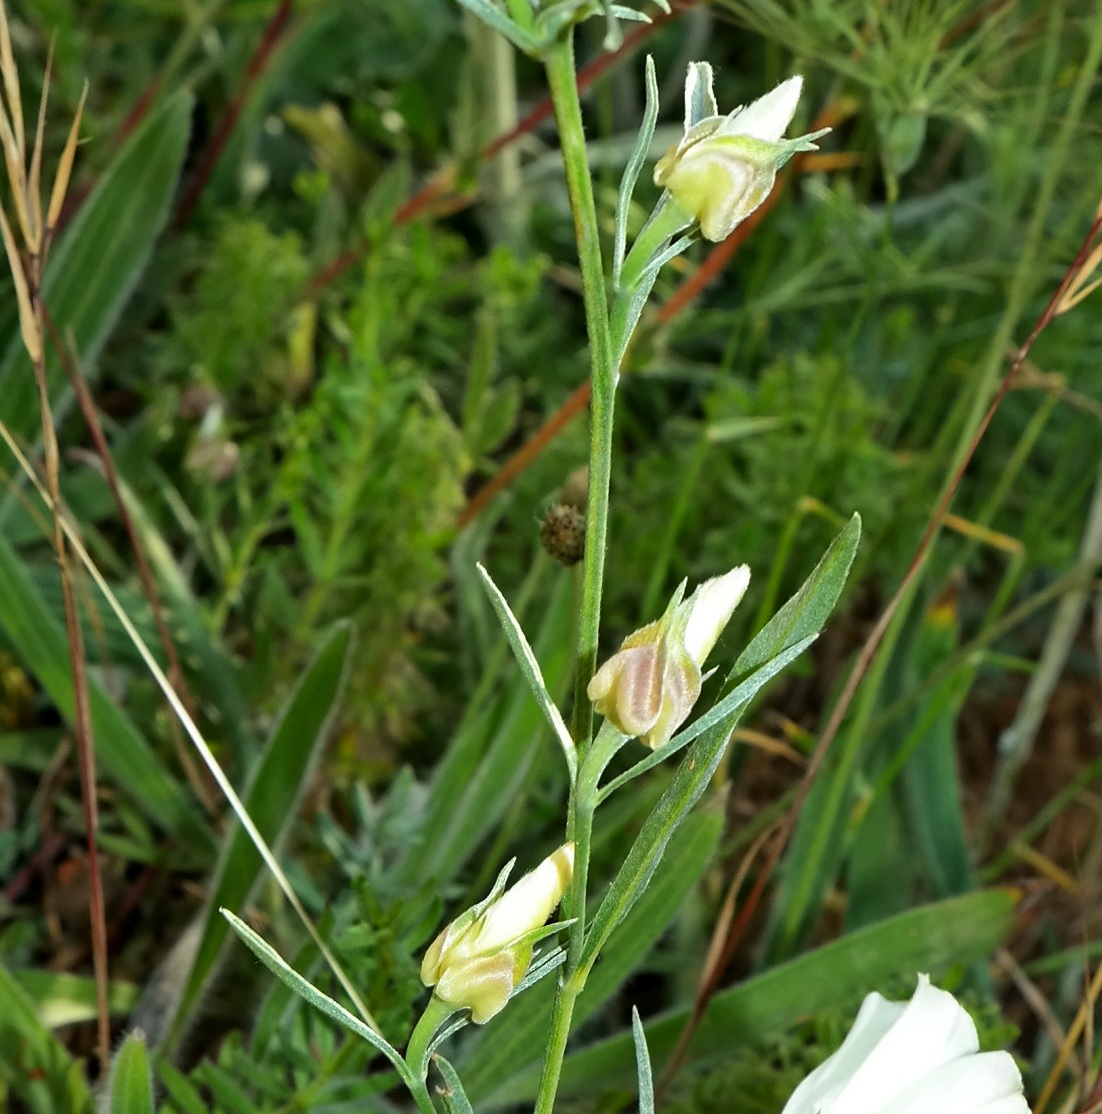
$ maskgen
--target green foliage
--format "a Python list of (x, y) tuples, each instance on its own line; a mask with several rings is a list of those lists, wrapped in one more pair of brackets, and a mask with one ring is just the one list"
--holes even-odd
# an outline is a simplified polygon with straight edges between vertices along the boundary
[(191, 378), (214, 387), (233, 401), (235, 410), (272, 405), (287, 397), (295, 398), (309, 387), (309, 382), (296, 382), (280, 342), (289, 330), (292, 311), (310, 272), (300, 238), (293, 232), (276, 234), (256, 219), (224, 218), (216, 230), (208, 257), (192, 289), (173, 311), (174, 331), (182, 369)]
[[(569, 781), (553, 708), (568, 714), (579, 581), (537, 555), (538, 516), (587, 453), (589, 426), (576, 418), (467, 530), (456, 529), (463, 501), (534, 435), (587, 376), (584, 298), (557, 137), (542, 123), (498, 157), (507, 195), (483, 191), (478, 150), (495, 135), (460, 88), (467, 68), (505, 120), (521, 118), (547, 91), (535, 66), (476, 61), (457, 3), (332, 0), (290, 5), (287, 25), (268, 24), (281, 5), (219, 0), (188, 7), (38, 0), (9, 13), (29, 105), (56, 31), (54, 105), (72, 110), (87, 75), (90, 90), (71, 216), (51, 255), (44, 298), (62, 339), (71, 333), (121, 478), (121, 497), (150, 563), (195, 718), (391, 1047), (403, 1047), (425, 998), (419, 956), (451, 912), (478, 901), (507, 857), (534, 862), (560, 839)], [(652, 160), (679, 132), (682, 48), (706, 32), (723, 104), (745, 103), (795, 69), (807, 77), (797, 125), (836, 109), (824, 161), (786, 182), (780, 201), (690, 307), (659, 321), (646, 309), (616, 395), (616, 456), (601, 655), (658, 612), (675, 584), (749, 562), (752, 591), (715, 652), (722, 669), (682, 738), (654, 757), (629, 743), (600, 784), (584, 957), (603, 952), (577, 1002), (561, 1097), (580, 1108), (635, 1101), (644, 1038), (659, 1077), (685, 1023), (723, 889), (800, 774), (786, 759), (724, 757), (734, 723), (812, 749), (859, 643), (898, 584), (1006, 366), (1075, 250), (1097, 202), (1098, 19), (1090, 1), (983, 9), (955, 0), (922, 5), (718, 0), (683, 11), (647, 39), (663, 104), (640, 138), (644, 63), (630, 53), (586, 97), (584, 122), (604, 256), (647, 216)], [(956, 970), (989, 1047), (1010, 1039), (983, 964), (1011, 927), (1010, 896), (975, 888), (984, 871), (1036, 861), (1033, 839), (1073, 874), (1091, 857), (1052, 818), (1098, 775), (1078, 752), (1050, 807), (1039, 777), (1019, 786), (1011, 817), (992, 834), (977, 824), (1004, 713), (1045, 640), (1049, 612), (1014, 613), (1076, 562), (1099, 459), (1098, 316), (1090, 303), (1053, 323), (990, 427), (950, 506), (956, 517), (935, 544), (802, 807), (792, 841), (736, 961), (744, 978), (711, 998), (672, 1109), (777, 1111), (801, 1075), (837, 1045), (864, 990), (906, 993), (915, 969)], [(317, 948), (277, 899), (250, 841), (193, 771), (124, 628), (81, 583), (99, 773), (100, 843), (108, 885), (113, 1014), (120, 1019), (172, 940), (199, 942), (153, 1012), (182, 1035), (177, 1062), (156, 1058), (154, 1095), (163, 1114), (393, 1108), (403, 1068), (353, 1015)], [(91, 1111), (79, 1027), (95, 1010), (90, 975), (69, 983), (44, 969), (84, 962), (85, 919), (57, 918), (58, 880), (81, 855), (83, 819), (69, 751), (73, 700), (49, 527), (5, 449), (0, 525), (0, 870), (15, 894), (0, 911), (0, 1101), (45, 1114)], [(532, 1099), (559, 968), (482, 1031), (455, 1032), (429, 1080), (454, 1114)], [(167, 665), (122, 517), (52, 354), (49, 367), (68, 509), (144, 640)], [(0, 416), (27, 446), (38, 441), (37, 398), (7, 297), (0, 306)], [(1074, 985), (1083, 961), (1056, 904), (1032, 908), (1043, 989)], [(131, 1037), (116, 1056), (113, 1111), (152, 1110), (144, 1048)], [(473, 568), (484, 564), (536, 661), (519, 673)], [(533, 50), (540, 28), (514, 32), (529, 4), (470, 2)], [(705, 257), (702, 244), (658, 275), (655, 301), (667, 300)], [(217, 164), (187, 223), (171, 213), (210, 153)], [(230, 937), (217, 905), (226, 904), (271, 944), (235, 923), (278, 980)], [(629, 14), (595, 2), (555, 6), (552, 18)], [(209, 146), (228, 105), (242, 108), (225, 150)], [(839, 529), (844, 532), (806, 587), (780, 610)], [(1095, 669), (1082, 631), (1072, 662), (1093, 683)], [(577, 36), (581, 63), (607, 27), (597, 22)], [(48, 157), (66, 132), (52, 108), (45, 124)], [(148, 90), (147, 112), (127, 139), (120, 126)], [(1054, 992), (1052, 1010), (1063, 1025), (1077, 1003)], [(338, 275), (324, 269), (347, 249), (355, 261)], [(616, 199), (623, 166), (639, 188)], [(626, 1028), (638, 998), (646, 1033)], [(955, 590), (951, 623), (935, 601)], [(410, 222), (409, 196), (432, 198)], [(1043, 1034), (1034, 1061), (1052, 1062)]]

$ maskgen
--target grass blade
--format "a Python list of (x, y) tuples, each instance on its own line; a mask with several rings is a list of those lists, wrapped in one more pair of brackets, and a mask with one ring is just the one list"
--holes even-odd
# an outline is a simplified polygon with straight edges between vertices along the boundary
[[(180, 92), (164, 102), (122, 148), (52, 252), (43, 282), (43, 301), (62, 336), (72, 333), (83, 366), (91, 369), (149, 259), (155, 241), (166, 220), (185, 151), (190, 128), (192, 98)], [(21, 342), (15, 337), (0, 358), (0, 418), (23, 439), (36, 440), (39, 417), (34, 378)], [(65, 390), (65, 377), (57, 357), (48, 360), (48, 377), (54, 406)]]
[[(275, 848), (297, 816), (298, 804), (326, 737), (346, 682), (352, 644), (352, 631), (349, 623), (340, 623), (330, 633), (292, 692), (241, 798), (258, 831)], [(227, 921), (216, 913), (221, 906), (242, 907), (261, 876), (262, 859), (249, 834), (238, 823), (224, 843), (212, 881), (203, 931), (186, 986), (176, 1006), (168, 1040), (170, 1045), (180, 1026), (191, 1014), (213, 973), (228, 931)]]
[(151, 1078), (144, 1037), (137, 1032), (131, 1032), (116, 1057), (112, 1070), (110, 1114), (154, 1114)]

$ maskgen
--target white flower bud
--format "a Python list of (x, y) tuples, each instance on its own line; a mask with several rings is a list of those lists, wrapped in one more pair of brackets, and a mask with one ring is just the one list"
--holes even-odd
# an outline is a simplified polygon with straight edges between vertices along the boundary
[(761, 205), (773, 187), (777, 171), (796, 151), (816, 149), (812, 141), (830, 129), (790, 140), (781, 139), (794, 114), (802, 86), (802, 76), (792, 77), (745, 108), (740, 107), (726, 116), (719, 115), (712, 89), (713, 72), (707, 63), (691, 63), (685, 91), (686, 116), (683, 138), (655, 165), (654, 182), (666, 188), (677, 207), (699, 223), (703, 238), (716, 242), (726, 239), (733, 229)]
[(875, 992), (867, 996), (841, 1048), (803, 1081), (786, 1104), (783, 1114), (1030, 1114), (1023, 1093), (1021, 1075), (1012, 1057), (1005, 1051), (980, 1052), (975, 1024), (952, 995), (931, 985), (926, 975), (920, 975), (915, 993), (908, 1003), (890, 1002)]
[(481, 1025), (503, 1009), (518, 982), (524, 977), (532, 958), (532, 936), (541, 929), (569, 886), (573, 874), (574, 844), (568, 842), (502, 894), (505, 872), (489, 898), (461, 915), (439, 934), (426, 952), (421, 967), (421, 982), (434, 989), (434, 995), (456, 1009), (470, 1008), (472, 1021)]

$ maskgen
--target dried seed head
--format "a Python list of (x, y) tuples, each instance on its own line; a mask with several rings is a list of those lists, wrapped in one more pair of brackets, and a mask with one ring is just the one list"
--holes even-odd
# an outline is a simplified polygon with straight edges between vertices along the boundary
[(586, 532), (586, 515), (575, 506), (561, 503), (552, 507), (543, 518), (540, 525), (540, 539), (545, 551), (557, 561), (568, 567), (577, 564), (584, 556)]

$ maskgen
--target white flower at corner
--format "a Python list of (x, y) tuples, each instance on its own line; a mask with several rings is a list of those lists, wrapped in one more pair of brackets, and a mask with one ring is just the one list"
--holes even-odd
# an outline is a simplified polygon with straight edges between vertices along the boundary
[(783, 1114), (1030, 1114), (1023, 1093), (1021, 1075), (1011, 1055), (1004, 1051), (980, 1052), (976, 1028), (971, 1018), (951, 994), (933, 986), (926, 975), (919, 976), (917, 989), (909, 1002), (889, 1002), (876, 992), (867, 996), (841, 1048), (803, 1081), (786, 1104)]
[(722, 117), (713, 93), (713, 70), (707, 62), (690, 63), (685, 89), (685, 121), (683, 138), (655, 165), (654, 182), (666, 188), (678, 208), (700, 224), (701, 235), (712, 242), (722, 241), (765, 200), (773, 186), (777, 171), (797, 152), (817, 149), (812, 141), (827, 133), (830, 128), (789, 140), (781, 138), (794, 116), (802, 87), (802, 76), (789, 78), (761, 98)]

